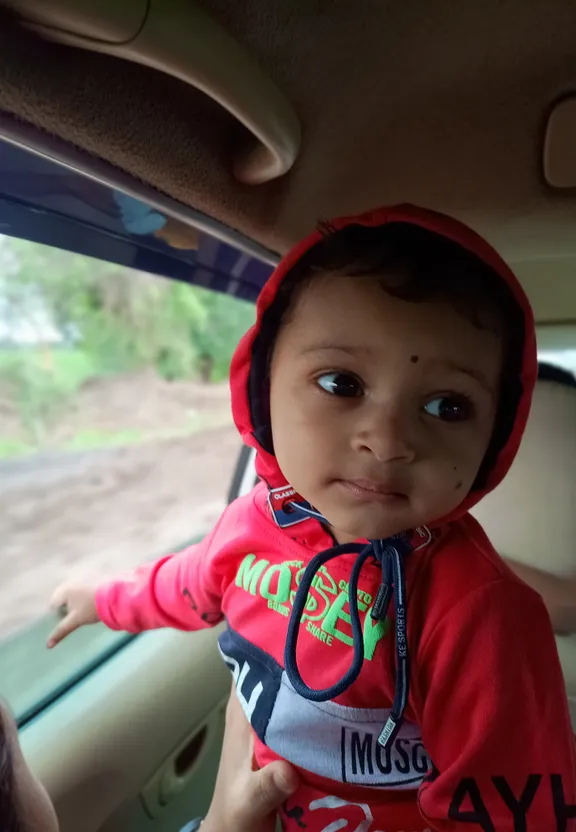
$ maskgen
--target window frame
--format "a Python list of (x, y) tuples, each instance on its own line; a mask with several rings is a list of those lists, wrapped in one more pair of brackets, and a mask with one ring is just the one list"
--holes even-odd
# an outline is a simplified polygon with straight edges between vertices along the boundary
[[(21, 728), (117, 653), (127, 648), (137, 635), (109, 630), (101, 623), (72, 634), (53, 651), (46, 650), (46, 639), (58, 620), (56, 614), (47, 613), (21, 629), (9, 634), (0, 641), (0, 696), (8, 702)], [(109, 188), (123, 191), (156, 209), (215, 238), (215, 242), (235, 249), (240, 254), (235, 265), (226, 264), (233, 272), (217, 271), (216, 277), (227, 284), (226, 294), (242, 298), (241, 275), (247, 259), (253, 258), (258, 281), (265, 278), (279, 258), (276, 254), (199, 212), (178, 203), (97, 160), (90, 159), (74, 150), (3, 115), (0, 119), (0, 140), (42, 158), (57, 168), (65, 167), (68, 174), (90, 179)], [(190, 280), (190, 266), (175, 252), (159, 252), (142, 244), (142, 251), (147, 259), (141, 264), (135, 263), (132, 250), (139, 243), (129, 236), (124, 239), (106, 232), (98, 227), (68, 217), (57, 210), (41, 209), (28, 202), (3, 193), (0, 182), (0, 205), (9, 221), (0, 231), (32, 242), (73, 251), (108, 262), (117, 262), (129, 267), (141, 267), (162, 279), (177, 279), (193, 285), (208, 286), (208, 277), (203, 262), (198, 281)], [(229, 500), (245, 489), (246, 476), (243, 464), (237, 464), (229, 492)], [(202, 536), (170, 548), (171, 552), (178, 551), (200, 540)], [(106, 257), (103, 252), (113, 250), (116, 256)]]

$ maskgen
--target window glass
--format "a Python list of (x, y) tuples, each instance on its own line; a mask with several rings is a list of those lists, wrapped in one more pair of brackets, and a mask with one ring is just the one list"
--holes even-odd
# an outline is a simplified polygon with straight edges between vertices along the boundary
[[(75, 633), (52, 652), (45, 649), (45, 639), (55, 620), (46, 614), (51, 593), (62, 580), (79, 576), (104, 578), (198, 539), (209, 530), (223, 509), (241, 443), (232, 423), (228, 383), (229, 362), (236, 342), (254, 320), (254, 305), (237, 297), (8, 235), (0, 237), (0, 691), (23, 720), (127, 639), (98, 625)], [(199, 235), (192, 228), (162, 223), (162, 216), (116, 196), (120, 216), (128, 216), (128, 233), (153, 236), (161, 245), (195, 253)], [(218, 279), (224, 287), (226, 278), (220, 262)], [(210, 286), (209, 275), (204, 267), (202, 283)]]
[(537, 329), (538, 356), (539, 360), (558, 366), (572, 373), (576, 373), (576, 324), (568, 322), (563, 323), (539, 325)]
[(576, 375), (576, 349), (557, 349), (553, 350), (543, 350), (539, 352), (539, 360), (558, 366), (571, 372)]

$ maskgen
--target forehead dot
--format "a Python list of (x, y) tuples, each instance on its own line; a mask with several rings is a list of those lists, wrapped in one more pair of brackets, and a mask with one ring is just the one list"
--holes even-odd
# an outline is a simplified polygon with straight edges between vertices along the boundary
[(420, 360), (419, 359), (418, 355), (412, 355), (410, 359), (411, 363), (416, 363)]

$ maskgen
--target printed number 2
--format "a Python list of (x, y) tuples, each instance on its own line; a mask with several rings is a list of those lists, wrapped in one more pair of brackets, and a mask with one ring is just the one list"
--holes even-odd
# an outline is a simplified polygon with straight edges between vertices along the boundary
[[(352, 832), (369, 832), (373, 819), (370, 808), (367, 804), (348, 802), (335, 796), (328, 796), (312, 801), (309, 805), (309, 809), (312, 811), (323, 808), (332, 809), (336, 809), (348, 806), (355, 806), (362, 810), (365, 818)], [(349, 826), (349, 821), (343, 818), (341, 818), (332, 822), (320, 832), (337, 832)], [(422, 832), (432, 832), (431, 828), (427, 827)], [(375, 829), (374, 832), (379, 832)]]
[[(346, 806), (355, 806), (361, 809), (364, 814), (364, 820), (355, 828), (354, 832), (369, 832), (373, 818), (372, 814), (368, 805), (361, 803), (351, 803), (335, 796), (328, 796), (312, 801), (309, 805), (309, 809), (312, 811), (323, 808), (334, 809)], [(323, 832), (336, 832), (349, 826), (348, 820), (342, 818), (332, 822), (321, 831)]]

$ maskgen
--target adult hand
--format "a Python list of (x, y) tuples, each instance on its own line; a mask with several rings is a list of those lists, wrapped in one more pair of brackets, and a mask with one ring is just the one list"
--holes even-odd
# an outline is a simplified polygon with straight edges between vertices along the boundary
[(0, 829), (4, 832), (57, 832), (58, 825), (54, 809), (44, 788), (29, 769), (20, 748), (17, 729), (13, 718), (5, 704), (0, 699)]
[(298, 777), (294, 769), (284, 761), (273, 762), (261, 769), (253, 770), (253, 734), (233, 689), (227, 709), (225, 734), (219, 770), (211, 806), (201, 828), (201, 832), (274, 832), (277, 811), (285, 800), (297, 790), (299, 784)]

